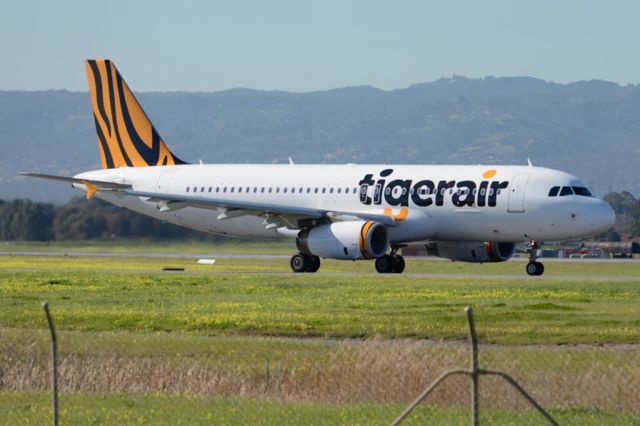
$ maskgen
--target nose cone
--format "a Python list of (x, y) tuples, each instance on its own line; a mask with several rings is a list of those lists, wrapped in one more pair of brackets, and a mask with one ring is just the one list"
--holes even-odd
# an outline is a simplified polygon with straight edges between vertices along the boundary
[(590, 213), (591, 221), (590, 225), (593, 227), (595, 232), (603, 232), (609, 230), (613, 225), (615, 221), (615, 213), (613, 209), (603, 200), (599, 200), (599, 202), (593, 209)]

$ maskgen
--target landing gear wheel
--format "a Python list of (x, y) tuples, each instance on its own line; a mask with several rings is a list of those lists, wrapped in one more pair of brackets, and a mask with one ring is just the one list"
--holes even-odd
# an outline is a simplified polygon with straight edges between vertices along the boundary
[(526, 271), (528, 275), (533, 276), (541, 276), (544, 272), (544, 265), (537, 261), (538, 255), (538, 250), (542, 244), (532, 239), (530, 242), (531, 247), (529, 251), (529, 262), (526, 267)]
[(542, 263), (538, 262), (529, 262), (526, 267), (526, 271), (528, 275), (533, 276), (539, 276), (543, 274), (544, 272), (544, 266)]
[(320, 259), (318, 256), (314, 255), (310, 256), (310, 261), (311, 259), (309, 266), (306, 270), (305, 272), (312, 273), (317, 272), (321, 264)]
[(392, 255), (393, 263), (393, 268), (392, 272), (394, 273), (398, 273), (399, 274), (403, 272), (405, 268), (405, 261), (402, 255), (395, 255), (393, 257)]
[(298, 273), (304, 272), (308, 272), (312, 273), (317, 271), (320, 266), (320, 259), (318, 256), (310, 255), (303, 253), (298, 253), (291, 257), (290, 261), (290, 265), (293, 272)]
[(297, 253), (291, 257), (290, 261), (290, 265), (293, 272), (298, 273), (304, 272), (307, 270), (309, 262), (308, 256), (302, 253)]
[(390, 255), (384, 255), (381, 257), (376, 259), (375, 264), (376, 269), (378, 273), (390, 273), (394, 271), (394, 258)]

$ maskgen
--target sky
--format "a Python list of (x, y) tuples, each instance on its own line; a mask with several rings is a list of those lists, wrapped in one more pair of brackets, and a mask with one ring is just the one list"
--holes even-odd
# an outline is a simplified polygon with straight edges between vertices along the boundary
[(111, 58), (135, 91), (219, 91), (238, 87), (303, 92), (350, 86), (369, 85), (388, 90), (457, 75), (478, 79), (487, 76), (530, 76), (561, 83), (594, 79), (614, 81), (621, 84), (640, 83), (640, 57), (638, 53), (640, 1), (543, 0), (425, 1), (330, 0), (314, 1), (289, 0), (177, 1), (112, 0), (99, 2), (88, 0), (68, 1), (0, 0), (0, 90), (36, 90), (59, 89), (87, 91), (83, 58)]

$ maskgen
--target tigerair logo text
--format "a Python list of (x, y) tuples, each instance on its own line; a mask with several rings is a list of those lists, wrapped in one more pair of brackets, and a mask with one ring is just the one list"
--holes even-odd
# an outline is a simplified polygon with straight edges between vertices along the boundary
[(361, 203), (367, 205), (380, 205), (384, 201), (391, 206), (409, 206), (409, 200), (418, 207), (443, 206), (446, 198), (450, 198), (452, 204), (458, 207), (495, 207), (500, 190), (507, 188), (509, 181), (489, 180), (497, 174), (496, 170), (489, 170), (482, 174), (485, 180), (478, 182), (467, 180), (460, 181), (452, 180), (441, 180), (437, 182), (427, 179), (421, 180), (414, 183), (412, 179), (395, 179), (387, 182), (387, 178), (395, 171), (392, 169), (385, 169), (380, 172), (378, 177), (374, 180), (374, 174), (368, 174), (359, 182), (360, 188), (359, 198)]

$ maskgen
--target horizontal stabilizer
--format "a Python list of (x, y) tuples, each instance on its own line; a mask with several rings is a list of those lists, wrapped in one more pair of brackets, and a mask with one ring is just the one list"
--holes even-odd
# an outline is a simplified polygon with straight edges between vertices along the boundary
[(119, 190), (130, 189), (132, 185), (88, 179), (44, 174), (34, 173), (28, 173), (22, 172), (17, 175), (46, 179), (51, 180), (85, 185), (87, 189), (87, 199), (92, 198), (95, 194), (97, 192), (101, 190)]

